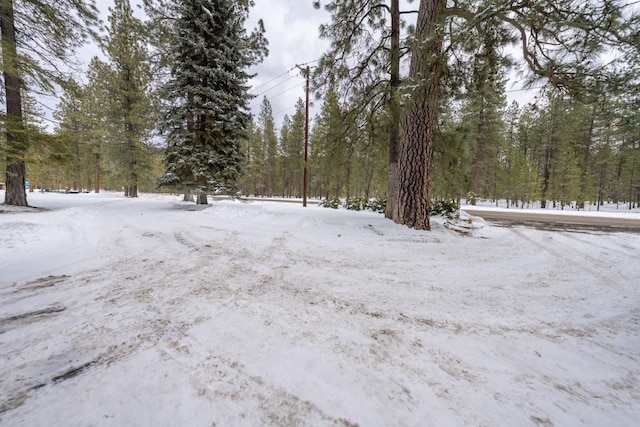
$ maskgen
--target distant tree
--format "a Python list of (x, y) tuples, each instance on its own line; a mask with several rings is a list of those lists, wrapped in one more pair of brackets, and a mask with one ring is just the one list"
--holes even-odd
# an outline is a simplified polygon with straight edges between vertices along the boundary
[(84, 93), (84, 88), (74, 80), (70, 80), (65, 86), (65, 90), (61, 97), (53, 117), (58, 121), (55, 131), (57, 137), (60, 144), (57, 150), (62, 150), (65, 154), (62, 156), (64, 160), (62, 166), (64, 170), (64, 176), (65, 180), (64, 185), (76, 189), (82, 189), (82, 178), (83, 174), (81, 169), (83, 164), (84, 150), (86, 117), (85, 104), (87, 100)]
[(351, 146), (354, 152), (351, 185), (353, 192), (357, 197), (386, 199), (388, 187), (389, 124), (390, 116), (374, 108), (360, 114), (354, 120), (358, 127), (354, 130), (350, 130), (349, 134), (352, 139), (357, 138), (351, 141)]
[(25, 161), (27, 173), (27, 178), (30, 182), (29, 192), (33, 192), (35, 188), (42, 185), (45, 181), (49, 179), (48, 166), (56, 163), (57, 159), (50, 154), (57, 152), (58, 142), (56, 138), (50, 134), (44, 122), (45, 115), (40, 105), (33, 96), (26, 94), (23, 98), (24, 113), (23, 117), (25, 125), (24, 132), (26, 138), (29, 142), (25, 157)]
[(60, 71), (68, 68), (60, 65), (73, 65), (72, 52), (84, 43), (90, 33), (90, 28), (98, 23), (97, 12), (94, 0), (1, 0), (0, 6), (1, 52), (5, 102), (4, 129), (6, 137), (6, 182), (5, 205), (27, 206), (25, 187), (26, 170), (24, 156), (29, 146), (28, 134), (24, 133), (23, 100), (23, 91), (28, 90), (41, 90), (49, 93), (53, 92), (55, 85), (64, 81), (67, 73)]
[(280, 137), (280, 151), (282, 154), (282, 162), (283, 196), (288, 197), (302, 197), (304, 149), (305, 113), (305, 104), (303, 100), (299, 98), (295, 107), (295, 112), (292, 117), (285, 116), (281, 130)]
[(262, 100), (258, 117), (258, 126), (260, 127), (262, 139), (261, 144), (261, 152), (263, 156), (262, 161), (264, 166), (265, 196), (272, 197), (274, 193), (274, 184), (276, 181), (276, 162), (278, 139), (276, 134), (275, 123), (273, 116), (273, 110), (271, 105), (266, 96)]
[(499, 54), (498, 47), (510, 42), (510, 36), (502, 24), (494, 18), (489, 18), (479, 24), (478, 34), (465, 44), (465, 50), (470, 51), (470, 79), (465, 85), (467, 92), (464, 103), (465, 107), (462, 112), (465, 116), (464, 121), (472, 126), (470, 136), (473, 140), (472, 151), (471, 176), (471, 201), (474, 205), (476, 195), (487, 198), (497, 198), (498, 182), (497, 177), (499, 157), (503, 147), (503, 114), (506, 102), (505, 86), (506, 82), (505, 75), (509, 62)]
[(640, 115), (639, 100), (632, 96), (628, 95), (621, 98), (621, 110), (619, 127), (620, 133), (618, 137), (619, 142), (618, 147), (618, 151), (614, 157), (616, 184), (614, 193), (611, 198), (618, 201), (626, 201), (628, 209), (630, 209), (640, 206)]
[(102, 69), (109, 101), (108, 108), (112, 146), (119, 165), (119, 175), (124, 183), (125, 195), (131, 197), (138, 197), (138, 180), (150, 166), (147, 161), (149, 152), (150, 133), (155, 123), (154, 110), (150, 94), (151, 72), (143, 23), (134, 16), (129, 0), (114, 0), (114, 7), (110, 9), (108, 36), (102, 46), (107, 58), (107, 63)]
[[(95, 192), (100, 192), (100, 184), (102, 163), (105, 159), (107, 141), (109, 102), (107, 89), (108, 83), (104, 73), (106, 65), (94, 57), (89, 66), (87, 77), (87, 84), (81, 85), (73, 80), (68, 81), (62, 96), (54, 113), (54, 117), (58, 123), (55, 130), (55, 134), (60, 143), (60, 147), (66, 152), (65, 159), (73, 165), (75, 176), (72, 180), (73, 188), (93, 188)], [(67, 180), (74, 175), (67, 174)]]
[(433, 165), (433, 180), (432, 193), (434, 198), (458, 200), (467, 196), (471, 189), (472, 148), (475, 141), (471, 138), (473, 121), (469, 123), (464, 120), (465, 116), (461, 114), (458, 106), (441, 106), (440, 123), (434, 140)]
[(319, 186), (324, 189), (323, 194), (326, 198), (332, 196), (339, 197), (343, 194), (343, 190), (348, 183), (346, 177), (346, 167), (349, 160), (349, 151), (343, 119), (344, 113), (337, 94), (334, 87), (330, 87), (325, 96), (320, 112), (316, 118), (310, 138), (310, 142), (314, 167), (311, 171), (312, 180), (318, 181)]
[(527, 106), (521, 109), (517, 102), (513, 101), (505, 113), (505, 129), (503, 157), (499, 161), (499, 173), (501, 194), (507, 201), (507, 206), (523, 206), (536, 198), (539, 192), (538, 177), (538, 172), (533, 154), (533, 133), (538, 132), (534, 128), (535, 117), (533, 109)]
[(246, 69), (266, 56), (266, 44), (262, 27), (248, 36), (244, 27), (251, 2), (244, 4), (231, 0), (186, 0), (177, 5), (178, 17), (174, 24), (177, 37), (172, 48), (172, 67), (171, 78), (165, 86), (166, 96), (170, 105), (162, 124), (161, 129), (166, 136), (168, 144), (164, 160), (166, 171), (160, 180), (161, 184), (191, 189), (198, 195), (197, 204), (207, 204), (207, 191), (230, 191), (236, 187), (243, 163), (241, 144), (246, 138), (250, 119), (248, 108), (249, 96), (247, 82), (250, 77)]
[(244, 195), (258, 194), (257, 188), (261, 185), (258, 181), (262, 167), (258, 163), (258, 159), (261, 156), (255, 155), (261, 144), (262, 138), (260, 130), (255, 127), (253, 116), (247, 127), (247, 137), (241, 141), (241, 149), (245, 163), (244, 168), (244, 172), (240, 179), (240, 186), (242, 189)]

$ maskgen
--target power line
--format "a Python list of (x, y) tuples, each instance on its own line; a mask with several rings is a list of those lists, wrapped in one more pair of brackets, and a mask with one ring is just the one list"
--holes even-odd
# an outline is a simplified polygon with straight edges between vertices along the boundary
[(271, 97), (270, 99), (274, 99), (279, 96), (294, 89), (298, 88), (306, 84), (304, 83), (306, 82), (302, 82), (283, 91)]
[(290, 110), (296, 108), (296, 106), (294, 105), (292, 106), (290, 106), (273, 113), (274, 115), (278, 115), (279, 114)]
[[(302, 82), (298, 84), (284, 90), (272, 96), (268, 97), (269, 101), (270, 101), (290, 91), (300, 87), (304, 85), (305, 83), (306, 82)], [(258, 104), (259, 103), (255, 103), (256, 101), (254, 100), (254, 104), (251, 105), (253, 106), (257, 106)]]
[[(288, 73), (297, 68), (299, 68), (319, 62), (321, 59), (320, 58), (301, 64), (297, 64), (268, 81), (251, 89), (248, 93), (252, 93), (277, 80), (281, 77), (288, 74)], [(273, 88), (279, 86), (280, 84), (272, 87)], [(289, 76), (289, 79), (295, 76)], [(259, 96), (259, 94), (255, 96)]]
[(291, 69), (284, 72), (268, 81), (250, 90), (249, 93), (251, 93), (267, 85), (283, 76), (283, 75), (288, 74)]
[(289, 76), (289, 78), (267, 89), (257, 94), (254, 94), (255, 97), (258, 97), (267, 93), (276, 88), (282, 85), (292, 79), (294, 77)]

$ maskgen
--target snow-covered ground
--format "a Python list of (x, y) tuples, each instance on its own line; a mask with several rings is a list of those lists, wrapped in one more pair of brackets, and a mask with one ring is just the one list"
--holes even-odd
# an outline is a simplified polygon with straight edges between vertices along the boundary
[(640, 234), (569, 232), (491, 226), (478, 219), (451, 225), (436, 218), (433, 232), (420, 232), (396, 225), (377, 214), (280, 203), (215, 202), (205, 209), (181, 202), (178, 196), (145, 195), (133, 201), (118, 194), (30, 194), (29, 203), (47, 210), (7, 209), (0, 216), (0, 425), (13, 426), (256, 426), (260, 425), (351, 426), (636, 426), (640, 415)]

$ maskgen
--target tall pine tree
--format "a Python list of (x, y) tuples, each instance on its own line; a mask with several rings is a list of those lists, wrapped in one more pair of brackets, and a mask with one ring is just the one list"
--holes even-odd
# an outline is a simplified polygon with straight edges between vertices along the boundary
[(6, 137), (6, 179), (7, 189), (4, 202), (8, 205), (27, 206), (25, 187), (26, 166), (24, 158), (30, 143), (25, 127), (23, 111), (23, 91), (27, 88), (32, 90), (41, 89), (46, 92), (53, 92), (55, 84), (63, 82), (66, 77), (61, 64), (73, 65), (72, 52), (84, 43), (91, 27), (98, 23), (97, 12), (94, 0), (1, 0), (0, 4), (1, 56), (0, 67), (3, 73), (5, 112), (3, 127)]
[(134, 16), (129, 0), (115, 0), (114, 7), (110, 9), (109, 24), (110, 22), (109, 35), (104, 46), (104, 50), (108, 57), (108, 67), (104, 70), (110, 97), (109, 114), (112, 125), (113, 139), (116, 143), (114, 147), (118, 155), (121, 179), (124, 184), (126, 196), (137, 197), (139, 179), (148, 167), (146, 161), (149, 156), (147, 143), (150, 138), (150, 132), (153, 127), (151, 100), (149, 96), (151, 77), (148, 55), (142, 22)]
[(249, 66), (262, 60), (267, 51), (262, 27), (248, 35), (243, 27), (252, 2), (238, 2), (234, 0), (185, 0), (178, 5), (178, 18), (176, 22), (171, 77), (165, 88), (170, 105), (160, 129), (167, 135), (167, 147), (164, 160), (166, 171), (160, 180), (160, 184), (173, 186), (198, 194), (197, 204), (207, 204), (206, 194), (211, 191), (229, 191), (235, 188), (243, 162), (241, 143), (247, 136), (247, 130), (250, 120), (248, 109), (249, 94), (247, 82), (251, 76), (246, 71)]

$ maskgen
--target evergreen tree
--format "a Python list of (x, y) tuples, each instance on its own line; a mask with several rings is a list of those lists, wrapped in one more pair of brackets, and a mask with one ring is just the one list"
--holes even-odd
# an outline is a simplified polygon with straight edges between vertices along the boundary
[(98, 23), (97, 11), (93, 0), (1, 0), (0, 8), (1, 49), (5, 107), (4, 128), (6, 140), (6, 190), (4, 202), (9, 205), (27, 206), (25, 187), (26, 166), (24, 156), (29, 146), (28, 133), (24, 133), (23, 100), (23, 92), (27, 87), (30, 91), (40, 89), (51, 94), (56, 83), (63, 83), (66, 79), (66, 74), (60, 64), (73, 65), (72, 52), (85, 42), (90, 28)]
[(57, 189), (62, 186), (80, 190), (82, 189), (82, 167), (84, 154), (85, 128), (85, 110), (84, 106), (85, 100), (82, 87), (74, 80), (70, 80), (67, 84), (54, 115), (58, 123), (56, 130), (56, 134), (61, 144), (60, 149), (65, 151), (63, 168), (64, 185), (57, 184)]
[(161, 184), (190, 189), (198, 195), (197, 203), (207, 204), (206, 193), (212, 191), (230, 191), (235, 188), (241, 173), (243, 158), (240, 144), (246, 139), (250, 118), (247, 105), (249, 98), (247, 82), (249, 78), (246, 69), (261, 59), (266, 52), (266, 43), (255, 44), (251, 41), (260, 40), (260, 34), (247, 35), (244, 26), (250, 4), (241, 4), (232, 0), (184, 0), (177, 7), (179, 17), (175, 22), (176, 44), (172, 48), (173, 55), (171, 77), (165, 88), (170, 107), (162, 124), (162, 130), (167, 136), (167, 147), (164, 160), (166, 172), (161, 179)]
[(278, 149), (280, 154), (281, 170), (281, 175), (282, 183), (281, 181), (282, 195), (284, 197), (292, 197), (292, 181), (291, 177), (292, 173), (292, 166), (290, 163), (290, 157), (288, 151), (289, 145), (291, 144), (292, 122), (290, 116), (285, 114), (280, 131), (280, 135), (278, 143)]
[(620, 130), (618, 152), (614, 159), (617, 182), (612, 195), (612, 199), (616, 201), (626, 201), (629, 209), (640, 206), (640, 117), (639, 100), (631, 95), (627, 95), (620, 100), (623, 107), (620, 116), (620, 122), (619, 126)]
[(260, 129), (258, 129), (252, 120), (248, 123), (247, 134), (247, 138), (244, 139), (241, 144), (241, 149), (245, 162), (244, 173), (241, 178), (240, 182), (240, 186), (244, 195), (253, 195), (257, 194), (258, 178), (261, 168), (257, 163), (258, 162), (256, 152), (261, 144), (262, 139)]
[(123, 181), (126, 196), (137, 197), (139, 177), (151, 166), (147, 163), (150, 133), (154, 125), (152, 102), (149, 94), (151, 78), (151, 72), (142, 21), (134, 17), (129, 0), (115, 0), (109, 18), (109, 33), (103, 47), (108, 59), (107, 65), (103, 70), (110, 101), (108, 110), (112, 134), (113, 148), (120, 165), (119, 174)]
[(258, 119), (258, 124), (261, 130), (262, 141), (261, 142), (261, 152), (263, 156), (262, 160), (265, 188), (265, 196), (272, 197), (274, 193), (274, 182), (276, 182), (276, 159), (278, 142), (273, 115), (273, 111), (270, 103), (265, 95), (261, 104)]
[(506, 97), (504, 72), (509, 62), (500, 56), (497, 47), (509, 42), (510, 38), (503, 25), (493, 17), (479, 24), (480, 28), (476, 37), (471, 37), (467, 44), (472, 52), (470, 81), (465, 84), (468, 94), (465, 100), (466, 107), (464, 113), (466, 117), (463, 121), (472, 125), (470, 136), (473, 140), (471, 174), (471, 201), (474, 205), (476, 195), (486, 198), (497, 198), (497, 181), (498, 161), (502, 146), (503, 125), (502, 116)]
[[(348, 1), (328, 1), (324, 8), (331, 13), (332, 23), (320, 27), (320, 36), (331, 40), (330, 50), (324, 55), (315, 73), (316, 86), (337, 85), (345, 99), (351, 99), (350, 108), (355, 115), (374, 110), (374, 117), (380, 111), (385, 111), (388, 117), (386, 130), (388, 138), (387, 194), (396, 194), (398, 186), (397, 173), (399, 152), (401, 111), (399, 89), (401, 84), (400, 63), (407, 50), (400, 37), (401, 28), (405, 25), (401, 18), (402, 12), (399, 6), (399, 0), (386, 1), (382, 0), (352, 0)], [(387, 202), (386, 216), (391, 219), (396, 209), (396, 197), (388, 197)], [(321, 1), (317, 0), (313, 2), (316, 8), (321, 7)]]
[(49, 176), (46, 169), (50, 161), (55, 160), (49, 157), (49, 153), (56, 150), (57, 142), (56, 138), (48, 133), (44, 124), (43, 119), (45, 116), (40, 105), (34, 97), (27, 94), (23, 98), (25, 128), (24, 133), (29, 142), (27, 151), (25, 157), (25, 162), (27, 173), (27, 178), (30, 183), (29, 192), (33, 192), (36, 187), (42, 188), (42, 184), (47, 180)]
[(295, 107), (295, 112), (292, 118), (285, 116), (281, 130), (280, 137), (280, 150), (282, 154), (283, 186), (283, 196), (288, 197), (302, 197), (303, 185), (303, 173), (305, 126), (305, 102), (299, 97)]
[(538, 189), (538, 175), (536, 165), (532, 155), (533, 123), (532, 108), (521, 108), (514, 100), (507, 110), (505, 121), (505, 142), (504, 157), (500, 159), (499, 171), (501, 194), (507, 201), (507, 207), (512, 205), (517, 207), (521, 203), (522, 207), (537, 197)]
[[(76, 176), (65, 174), (66, 186), (80, 189), (85, 188), (89, 189), (93, 188), (95, 192), (100, 192), (101, 163), (105, 160), (108, 123), (108, 114), (109, 106), (106, 80), (103, 72), (106, 65), (94, 57), (89, 65), (87, 85), (80, 85), (71, 79), (65, 86), (65, 90), (54, 114), (58, 124), (55, 131), (57, 138), (60, 142), (60, 148), (66, 153), (63, 157), (75, 165), (74, 169)], [(53, 161), (49, 164), (57, 164)]]
[[(373, 108), (361, 114), (356, 120), (359, 127), (350, 133), (351, 145), (354, 152), (353, 157), (353, 172), (351, 182), (351, 186), (354, 190), (352, 194), (369, 199), (373, 198), (384, 199), (388, 189), (389, 124), (390, 116), (382, 111)], [(346, 120), (350, 120), (350, 115)]]
[(347, 165), (349, 161), (349, 151), (343, 118), (343, 111), (337, 93), (332, 85), (326, 94), (319, 114), (316, 118), (310, 141), (314, 167), (311, 174), (315, 175), (315, 179), (324, 190), (323, 195), (328, 198), (332, 195), (336, 197), (341, 197), (348, 184), (345, 171)]
[(433, 165), (433, 198), (459, 200), (467, 195), (470, 191), (470, 172), (472, 151), (471, 124), (460, 118), (459, 108), (451, 106), (441, 106), (440, 123), (434, 142)]

